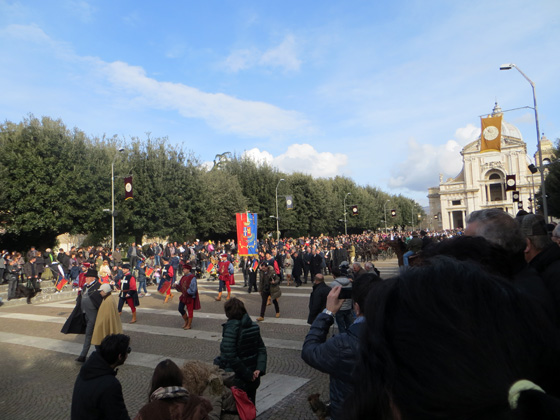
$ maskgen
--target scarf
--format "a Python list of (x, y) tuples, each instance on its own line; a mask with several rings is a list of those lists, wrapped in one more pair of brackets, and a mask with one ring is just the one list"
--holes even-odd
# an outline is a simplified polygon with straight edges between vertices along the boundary
[(157, 389), (152, 393), (150, 397), (150, 401), (171, 398), (188, 397), (189, 395), (188, 391), (185, 388), (176, 386), (172, 386), (168, 387), (161, 387)]

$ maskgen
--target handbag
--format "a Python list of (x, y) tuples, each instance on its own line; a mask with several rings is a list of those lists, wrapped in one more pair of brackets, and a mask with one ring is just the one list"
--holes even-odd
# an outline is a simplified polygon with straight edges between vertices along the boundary
[(232, 386), (231, 389), (233, 395), (235, 399), (237, 411), (239, 416), (241, 420), (256, 420), (256, 408), (254, 403), (250, 400), (245, 391), (235, 386)]

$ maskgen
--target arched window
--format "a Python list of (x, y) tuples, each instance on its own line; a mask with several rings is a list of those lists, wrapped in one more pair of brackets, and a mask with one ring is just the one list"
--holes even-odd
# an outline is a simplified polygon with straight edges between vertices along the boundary
[(504, 179), (502, 174), (498, 172), (491, 172), (488, 176), (488, 182), (486, 190), (487, 196), (487, 201), (491, 202), (498, 201), (505, 201)]

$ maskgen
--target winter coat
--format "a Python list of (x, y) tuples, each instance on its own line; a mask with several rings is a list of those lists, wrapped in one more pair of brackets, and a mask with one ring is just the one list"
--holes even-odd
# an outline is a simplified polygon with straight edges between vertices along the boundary
[(331, 288), (324, 282), (313, 285), (313, 289), (309, 301), (309, 313), (307, 323), (311, 325), (318, 315), (326, 306), (327, 296), (330, 292)]
[(293, 258), (294, 263), (293, 267), (292, 274), (295, 277), (301, 276), (303, 272), (303, 268), (304, 262), (302, 257), (299, 253), (298, 256)]
[(269, 265), (260, 280), (259, 289), (259, 293), (270, 293), (272, 299), (277, 299), (281, 296), (281, 292), (279, 283), (279, 279), (275, 272), (274, 267)]
[(100, 355), (97, 351), (90, 356), (82, 367), (76, 380), (72, 397), (71, 416), (71, 420), (94, 420), (98, 419), (125, 420), (130, 420), (124, 401), (121, 384), (116, 377), (117, 372)]
[(542, 278), (544, 283), (552, 297), (557, 312), (556, 315), (556, 325), (560, 325), (560, 298), (560, 279), (558, 273), (560, 273), (560, 247), (555, 244), (550, 245), (534, 257), (529, 263), (530, 267), (534, 268)]
[(327, 340), (327, 336), (334, 321), (334, 317), (321, 312), (313, 323), (305, 339), (302, 350), (302, 359), (313, 368), (330, 375), (330, 398), (331, 416), (333, 420), (341, 419), (343, 406), (346, 398), (353, 394), (354, 388), (353, 384), (355, 369), (359, 355), (359, 337), (365, 326), (365, 322), (355, 322), (348, 328), (346, 333), (338, 334)]
[(223, 369), (228, 372), (234, 372), (236, 385), (245, 390), (247, 383), (257, 382), (261, 383), (259, 379), (252, 381), (254, 370), (260, 370), (260, 377), (266, 373), (267, 359), (267, 355), (266, 348), (262, 339), (259, 326), (251, 320), (248, 314), (244, 314), (241, 320), (234, 319), (230, 319), (223, 325), (222, 341), (220, 345), (220, 364)]

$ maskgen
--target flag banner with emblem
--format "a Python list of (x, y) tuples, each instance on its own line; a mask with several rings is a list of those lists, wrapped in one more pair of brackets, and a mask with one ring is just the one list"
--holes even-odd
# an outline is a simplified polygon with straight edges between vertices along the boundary
[(130, 176), (124, 178), (125, 192), (125, 200), (132, 199), (133, 199), (133, 193), (132, 180), (132, 176)]
[(506, 175), (506, 191), (515, 191), (516, 189), (516, 175)]
[(170, 290), (171, 286), (171, 281), (169, 280), (164, 280), (162, 279), (159, 284), (158, 287), (158, 292), (162, 294), (165, 294)]
[(56, 285), (56, 289), (59, 291), (63, 290), (62, 289), (68, 282), (66, 278), (62, 277), (57, 283)]
[(257, 246), (257, 222), (258, 218), (256, 213), (251, 213), (248, 212), (244, 213), (236, 213), (238, 248), (238, 256), (249, 256), (258, 255)]
[(293, 210), (293, 197), (291, 195), (287, 195), (286, 197), (285, 195), (286, 200), (286, 204), (287, 210)]
[(207, 266), (206, 270), (208, 273), (212, 273), (211, 272), (214, 268), (214, 267), (213, 263), (211, 263)]
[(352, 216), (356, 216), (360, 213), (358, 211), (358, 207), (357, 205), (353, 205), (351, 208), (351, 212)]
[(252, 266), (253, 271), (256, 271), (259, 265), (259, 261), (257, 260), (255, 260), (253, 264), (253, 268)]
[(513, 203), (514, 202), (519, 202), (519, 200), (520, 196), (518, 191), (514, 191), (512, 194)]
[(501, 151), (501, 137), (502, 115), (499, 115), (494, 117), (481, 118), (481, 145), (480, 150), (481, 152), (496, 151)]
[(524, 209), (523, 208), (523, 203), (524, 202), (520, 201), (518, 203), (518, 210)]
[(153, 268), (147, 268), (146, 271), (146, 276), (149, 277), (153, 274), (154, 270)]

